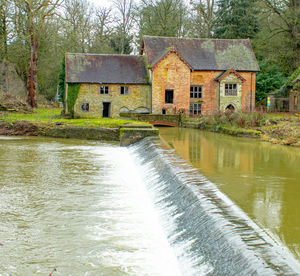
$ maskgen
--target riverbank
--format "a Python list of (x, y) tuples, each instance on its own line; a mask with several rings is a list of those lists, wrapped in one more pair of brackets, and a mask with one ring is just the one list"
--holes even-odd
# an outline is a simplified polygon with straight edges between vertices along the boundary
[(181, 123), (182, 127), (194, 128), (236, 136), (256, 138), (276, 144), (295, 146), (300, 148), (300, 116), (295, 114), (281, 113), (260, 113), (256, 112), (251, 114), (245, 113), (220, 113), (210, 116), (204, 116), (200, 118), (184, 118)]
[(152, 127), (152, 125), (147, 123), (123, 119), (102, 118), (80, 119), (71, 119), (61, 118), (61, 109), (47, 108), (40, 108), (32, 111), (32, 113), (22, 113), (0, 112), (0, 135), (18, 135), (45, 136), (61, 138), (72, 138), (98, 140), (113, 141), (120, 141), (121, 145), (125, 146), (133, 143), (148, 136), (158, 135), (158, 130)]

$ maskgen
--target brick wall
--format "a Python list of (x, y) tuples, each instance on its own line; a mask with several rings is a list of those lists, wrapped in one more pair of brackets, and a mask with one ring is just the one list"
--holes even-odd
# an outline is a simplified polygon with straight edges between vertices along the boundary
[[(255, 102), (256, 82), (256, 73), (254, 72), (238, 72), (246, 81), (243, 83), (242, 88), (242, 102), (241, 109), (244, 111), (250, 111), (250, 107), (253, 112), (255, 109)], [(252, 103), (251, 100), (251, 89), (252, 91)], [(252, 85), (251, 82), (251, 77), (252, 79)]]
[[(196, 86), (202, 86), (202, 114), (206, 115), (211, 114), (217, 111), (218, 109), (218, 95), (219, 83), (214, 80), (222, 71), (193, 71), (195, 72), (191, 72), (191, 85)], [(191, 102), (196, 102), (200, 100), (194, 99), (190, 99)]]
[[(202, 114), (207, 115), (218, 111), (219, 107), (219, 82), (213, 80), (223, 71), (195, 71), (191, 72), (187, 65), (174, 53), (171, 53), (155, 67), (153, 72), (152, 91), (152, 96), (153, 114), (161, 114), (163, 108), (167, 109), (167, 114), (173, 114), (176, 107), (176, 111), (182, 108), (188, 111), (189, 109), (190, 102), (197, 102), (202, 104)], [(256, 74), (252, 72), (238, 72), (246, 81), (242, 83), (240, 79), (233, 79), (237, 77), (231, 74), (222, 80), (220, 87), (221, 96), (220, 101), (220, 110), (224, 111), (227, 106), (231, 103), (238, 110), (250, 111), (251, 88), (252, 90), (252, 112), (255, 108)], [(224, 95), (225, 83), (237, 83), (239, 91), (238, 96), (234, 97), (229, 97)], [(202, 99), (190, 99), (190, 86), (202, 86)], [(165, 89), (174, 89), (174, 104), (172, 105), (165, 104)], [(251, 74), (252, 76), (252, 88), (251, 85)]]
[[(190, 70), (188, 66), (180, 59), (176, 53), (171, 53), (157, 65), (153, 71), (152, 86), (152, 112), (156, 114), (162, 114), (162, 109), (166, 109), (167, 114), (173, 114), (176, 108), (176, 112), (180, 109), (189, 110), (190, 88)], [(165, 89), (174, 89), (174, 104), (165, 104)]]

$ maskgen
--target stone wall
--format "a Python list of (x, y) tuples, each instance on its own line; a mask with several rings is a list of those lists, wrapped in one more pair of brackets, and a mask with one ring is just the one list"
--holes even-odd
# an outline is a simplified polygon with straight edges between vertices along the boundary
[[(234, 74), (230, 74), (220, 81), (220, 109), (221, 111), (225, 111), (227, 107), (227, 106), (231, 105), (233, 106), (235, 110), (241, 110), (242, 104), (242, 87), (243, 83), (242, 80), (235, 75)], [(225, 93), (225, 84), (237, 84), (237, 96), (226, 96)]]
[(122, 113), (121, 116), (122, 117), (128, 118), (139, 121), (146, 122), (163, 122), (173, 124), (177, 126), (179, 126), (181, 121), (181, 115), (179, 114), (174, 115), (150, 114), (144, 114), (126, 113)]
[[(158, 114), (162, 114), (162, 109), (165, 109), (167, 114), (173, 114), (180, 109), (189, 110), (190, 88), (190, 70), (188, 66), (180, 59), (176, 53), (170, 53), (166, 58), (159, 62), (153, 71), (152, 80), (152, 113)], [(165, 89), (174, 89), (174, 104), (165, 104)]]
[[(107, 102), (111, 103), (111, 108), (110, 113), (111, 117), (118, 117), (120, 112), (131, 111), (150, 111), (150, 85), (130, 85), (108, 84), (81, 84), (78, 97), (75, 104), (74, 109), (75, 116), (85, 117), (102, 116), (103, 106), (103, 102)], [(128, 95), (120, 95), (120, 86), (129, 86), (129, 91)], [(109, 94), (100, 94), (100, 86), (109, 86)], [(81, 107), (82, 103), (89, 103), (89, 112), (82, 112)]]

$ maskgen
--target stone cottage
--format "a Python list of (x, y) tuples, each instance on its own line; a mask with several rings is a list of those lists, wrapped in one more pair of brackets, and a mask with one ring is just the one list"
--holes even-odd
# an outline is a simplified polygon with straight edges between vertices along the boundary
[(65, 60), (66, 76), (66, 101), (68, 96), (68, 87), (73, 84), (80, 84), (79, 92), (74, 107), (75, 114), (82, 116), (102, 115), (104, 117), (118, 116), (121, 112), (128, 112), (162, 114), (171, 114), (184, 113), (194, 116), (198, 116), (228, 109), (235, 110), (253, 111), (255, 106), (256, 74), (259, 70), (258, 65), (249, 40), (215, 39), (196, 39), (174, 38), (145, 36), (142, 41), (140, 55), (136, 56), (126, 55), (66, 54)]

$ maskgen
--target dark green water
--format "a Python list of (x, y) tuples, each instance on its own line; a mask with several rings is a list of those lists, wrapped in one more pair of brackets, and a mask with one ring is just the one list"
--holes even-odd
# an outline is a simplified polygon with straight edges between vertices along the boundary
[(300, 257), (300, 149), (272, 144), (252, 139), (238, 138), (193, 129), (173, 128), (160, 128), (161, 139), (167, 147), (175, 149), (177, 154), (197, 168), (211, 181), (215, 184), (260, 226), (274, 238), (286, 245), (299, 260)]

